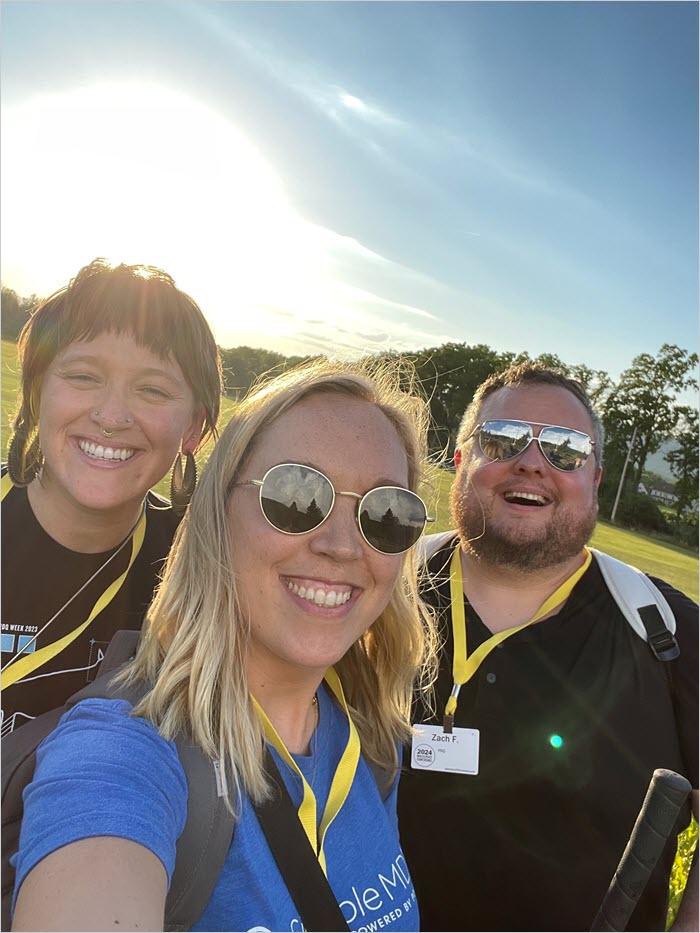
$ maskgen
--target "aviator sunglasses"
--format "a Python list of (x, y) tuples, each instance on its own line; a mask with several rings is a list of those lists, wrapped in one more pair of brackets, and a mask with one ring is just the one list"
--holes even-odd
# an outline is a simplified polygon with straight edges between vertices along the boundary
[(383, 554), (399, 554), (408, 550), (419, 538), (428, 522), (435, 520), (428, 516), (425, 504), (419, 496), (407, 489), (396, 486), (379, 486), (362, 495), (352, 492), (336, 491), (330, 480), (321, 472), (311, 467), (294, 463), (281, 463), (269, 469), (261, 480), (243, 481), (236, 486), (259, 486), (259, 502), (263, 515), (270, 525), (282, 533), (293, 535), (305, 534), (317, 528), (329, 517), (337, 496), (351, 496), (358, 500), (356, 518), (361, 534), (369, 546)]
[[(583, 467), (592, 453), (595, 443), (588, 434), (566, 427), (534, 422), (526, 422), (515, 420), (496, 420), (480, 423), (468, 437), (478, 434), (480, 448), (486, 457), (493, 461), (506, 461), (514, 458), (523, 453), (533, 441), (537, 443), (544, 457), (555, 469), (565, 472), (577, 471)], [(533, 425), (543, 428), (538, 437), (534, 436)]]

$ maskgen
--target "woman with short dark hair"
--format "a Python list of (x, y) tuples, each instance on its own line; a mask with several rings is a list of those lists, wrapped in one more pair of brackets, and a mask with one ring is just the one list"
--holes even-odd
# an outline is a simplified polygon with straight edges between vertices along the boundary
[[(194, 486), (196, 474), (194, 454), (204, 439), (215, 432), (221, 393), (221, 365), (215, 340), (199, 306), (163, 271), (146, 265), (111, 265), (97, 258), (35, 311), (19, 336), (18, 353), (21, 376), (18, 408), (2, 480), (2, 697), (4, 734), (63, 702), (93, 678), (112, 633), (121, 628), (139, 629), (176, 528)], [(174, 464), (173, 505), (151, 491)], [(181, 453), (186, 462), (183, 478)]]

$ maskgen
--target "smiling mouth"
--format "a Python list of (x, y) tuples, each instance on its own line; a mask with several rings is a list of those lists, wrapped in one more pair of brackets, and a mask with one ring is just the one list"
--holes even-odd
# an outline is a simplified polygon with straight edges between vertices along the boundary
[(504, 498), (507, 502), (512, 504), (529, 506), (534, 507), (541, 507), (549, 504), (551, 500), (542, 495), (528, 492), (514, 491), (508, 491), (503, 494)]
[(115, 460), (124, 461), (129, 459), (134, 456), (134, 449), (128, 448), (105, 447), (101, 445), (97, 445), (93, 442), (89, 442), (84, 440), (80, 440), (79, 445), (80, 449), (93, 459), (102, 460)]
[(343, 605), (352, 597), (352, 587), (345, 585), (330, 586), (319, 583), (312, 583), (299, 585), (288, 579), (285, 585), (294, 594), (316, 605), (330, 608)]

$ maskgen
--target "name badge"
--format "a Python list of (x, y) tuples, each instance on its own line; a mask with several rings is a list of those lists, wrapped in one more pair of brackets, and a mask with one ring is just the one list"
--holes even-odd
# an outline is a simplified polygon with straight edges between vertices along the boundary
[(473, 775), (478, 774), (479, 756), (479, 730), (464, 728), (454, 728), (452, 733), (445, 733), (441, 725), (414, 724), (415, 732), (412, 739), (411, 767), (416, 770), (449, 772)]

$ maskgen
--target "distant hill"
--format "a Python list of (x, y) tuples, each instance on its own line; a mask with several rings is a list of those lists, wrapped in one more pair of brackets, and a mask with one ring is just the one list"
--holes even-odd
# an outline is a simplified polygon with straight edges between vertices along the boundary
[(671, 472), (669, 465), (665, 459), (666, 454), (671, 450), (675, 449), (678, 446), (674, 440), (668, 440), (662, 444), (659, 450), (654, 454), (648, 455), (645, 465), (646, 470), (657, 474), (670, 482), (675, 482), (675, 478)]

